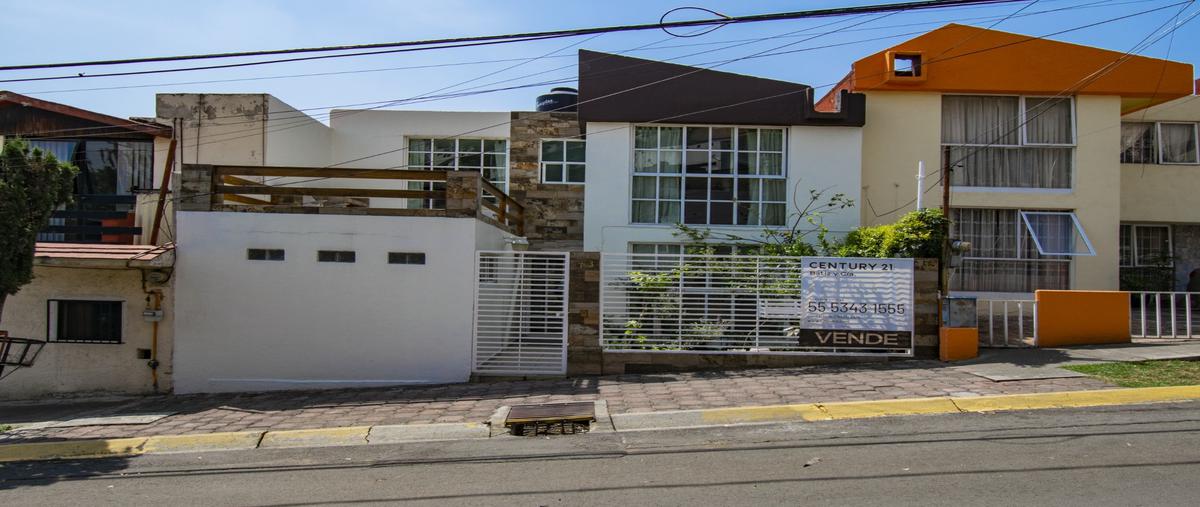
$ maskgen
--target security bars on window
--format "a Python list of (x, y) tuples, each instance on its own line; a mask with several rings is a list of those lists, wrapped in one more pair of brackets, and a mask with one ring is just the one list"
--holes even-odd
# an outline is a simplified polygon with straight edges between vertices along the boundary
[(802, 263), (799, 257), (676, 254), (672, 255), (603, 253), (601, 264), (601, 345), (605, 350), (657, 353), (709, 354), (826, 355), (911, 356), (911, 349), (847, 349), (800, 347), (795, 336), (789, 336), (788, 329), (800, 323), (797, 318), (770, 316), (763, 308), (787, 306), (802, 299), (801, 282)]
[(787, 193), (783, 129), (766, 128), (690, 126), (637, 126), (634, 135), (634, 172), (632, 184), (632, 222), (654, 224), (743, 225), (785, 226)]

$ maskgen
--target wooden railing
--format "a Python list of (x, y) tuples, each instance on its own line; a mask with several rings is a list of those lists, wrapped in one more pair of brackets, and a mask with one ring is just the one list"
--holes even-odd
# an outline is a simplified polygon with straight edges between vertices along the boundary
[[(405, 216), (470, 216), (486, 220), (517, 235), (524, 235), (524, 206), (481, 177), (479, 172), (462, 171), (244, 166), (217, 166), (185, 164), (180, 197), (180, 210), (234, 211)], [(354, 181), (385, 180), (389, 183), (357, 186)], [(422, 190), (406, 189), (408, 182), (425, 183)], [(372, 202), (372, 199), (404, 199), (403, 203), (389, 202)]]

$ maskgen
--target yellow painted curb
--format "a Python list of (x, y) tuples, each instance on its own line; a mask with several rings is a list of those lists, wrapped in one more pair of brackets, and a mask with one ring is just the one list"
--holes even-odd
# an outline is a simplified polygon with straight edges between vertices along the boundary
[(976, 397), (972, 398), (952, 398), (961, 411), (970, 412), (986, 412), (1006, 410), (1017, 410), (1098, 406), (1163, 402), (1193, 400), (1200, 399), (1200, 386), (1174, 386), (1168, 387), (1134, 388), (1091, 391), (1076, 391)]
[(802, 419), (808, 421), (828, 419), (825, 415), (816, 405), (807, 404), (799, 405), (786, 405), (751, 407), (742, 407), (715, 409), (702, 411), (701, 418), (704, 423), (719, 424), (730, 424)]
[(0, 462), (43, 460), (63, 458), (82, 458), (132, 456), (144, 453), (144, 445), (148, 439), (144, 437), (129, 438), (85, 440), (0, 445)]
[(249, 431), (245, 432), (233, 432), (202, 434), (158, 436), (149, 437), (144, 446), (144, 452), (164, 453), (175, 452), (195, 452), (225, 450), (236, 450), (253, 449), (257, 447), (265, 432), (261, 431)]
[(960, 410), (950, 398), (935, 398), (904, 399), (888, 400), (827, 403), (818, 405), (827, 415), (827, 419), (839, 420), (901, 415), (955, 413)]
[(269, 431), (263, 436), (259, 446), (261, 448), (302, 447), (331, 446), (360, 445), (369, 443), (367, 437), (371, 429), (369, 425), (368, 426), (344, 427), (294, 430)]

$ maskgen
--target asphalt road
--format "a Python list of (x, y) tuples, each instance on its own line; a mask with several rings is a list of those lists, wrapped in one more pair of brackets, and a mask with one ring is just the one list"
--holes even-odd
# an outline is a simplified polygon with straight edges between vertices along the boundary
[(801, 505), (1197, 505), (1200, 501), (1200, 402), (1129, 407), (907, 417), (839, 422), (806, 423), (556, 437), (287, 450), (145, 456), (132, 459), (0, 465), (0, 505), (238, 505), (279, 506), (409, 504), (424, 505)]

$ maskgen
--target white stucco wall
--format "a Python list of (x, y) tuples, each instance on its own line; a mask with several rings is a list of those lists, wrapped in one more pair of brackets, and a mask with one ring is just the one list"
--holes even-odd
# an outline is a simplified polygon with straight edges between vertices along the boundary
[[(633, 171), (633, 124), (625, 123), (592, 122), (587, 124), (587, 176), (585, 194), (584, 249), (588, 251), (628, 252), (628, 243), (680, 243), (681, 239), (673, 234), (675, 230), (671, 225), (631, 224), (631, 190)], [(787, 134), (787, 183), (789, 191), (789, 213), (793, 213), (797, 204), (793, 197), (798, 196), (801, 207), (808, 202), (809, 189), (825, 190), (825, 199), (840, 191), (858, 204), (861, 185), (861, 129), (850, 127), (791, 126)], [(823, 221), (834, 233), (844, 233), (859, 225), (859, 211), (854, 207), (828, 214)], [(763, 226), (710, 226), (712, 232), (734, 234), (740, 237), (761, 237)]]
[[(400, 384), (459, 382), (469, 378), (471, 350), (474, 252), (479, 248), (503, 248), (502, 233), (471, 218), (350, 216), (196, 212), (180, 212), (177, 299), (176, 389), (178, 393)], [(284, 262), (246, 260), (246, 248), (283, 248), (287, 255)], [(356, 263), (317, 263), (317, 250), (356, 250)], [(388, 265), (389, 251), (426, 252), (426, 265)]]
[(333, 129), (333, 163), (366, 157), (343, 165), (347, 167), (374, 168), (389, 168), (406, 166), (408, 161), (406, 136), (489, 138), (507, 139), (509, 135), (510, 112), (401, 111), (375, 110), (332, 110), (329, 124)]
[(273, 96), (266, 94), (267, 108), (266, 127), (264, 132), (266, 137), (265, 146), (266, 166), (323, 167), (331, 165), (331, 129), (326, 125)]
[[(57, 395), (145, 394), (153, 392), (151, 370), (146, 359), (138, 359), (138, 349), (151, 349), (153, 325), (143, 320), (142, 311), (147, 308), (140, 270), (134, 269), (86, 269), (59, 267), (34, 266), (34, 280), (6, 301), (0, 328), (8, 330), (11, 336), (44, 340), (48, 338), (47, 301), (53, 299), (122, 301), (122, 343), (76, 343), (50, 342), (45, 345), (32, 367), (18, 369), (0, 383), (0, 399), (31, 399)], [(168, 391), (171, 387), (173, 296), (169, 288), (164, 290), (164, 321), (159, 323), (160, 391)]]

